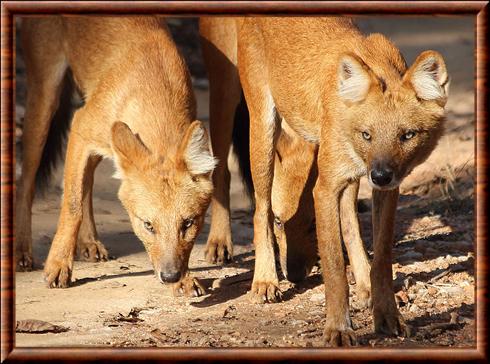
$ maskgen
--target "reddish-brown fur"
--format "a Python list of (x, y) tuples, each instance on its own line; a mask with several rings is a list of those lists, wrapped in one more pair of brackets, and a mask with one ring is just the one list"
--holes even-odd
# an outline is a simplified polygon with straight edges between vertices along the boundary
[[(240, 99), (241, 87), (238, 77), (236, 23), (234, 18), (204, 17), (200, 19), (200, 31), (204, 58), (210, 82), (210, 118), (211, 136), (214, 152), (220, 161), (213, 175), (215, 188), (213, 198), (211, 231), (208, 239), (206, 255), (208, 261), (212, 263), (222, 263), (232, 256), (232, 245), (229, 210), (229, 171), (226, 163), (231, 141), (231, 131), (235, 109)], [(280, 262), (283, 273), (289, 280), (297, 282), (305, 278), (310, 272), (318, 257), (313, 198), (313, 189), (317, 175), (316, 157), (317, 147), (301, 138), (283, 119), (276, 147), (273, 184), (271, 194), (275, 239), (279, 247)], [(369, 264), (360, 235), (356, 212), (357, 188), (353, 188), (353, 193), (347, 194), (343, 201), (343, 237), (346, 242), (357, 284), (358, 294), (363, 299), (365, 304), (369, 304), (370, 289), (369, 276)]]
[(17, 196), (17, 222), (16, 227), (17, 257), (20, 267), (28, 268), (32, 265), (31, 240), (31, 210), (34, 187), (34, 179), (52, 115), (57, 105), (61, 81), (68, 67), (72, 70), (74, 78), (84, 97), (85, 105), (75, 113), (68, 142), (64, 175), (64, 193), (59, 223), (44, 269), (48, 285), (52, 287), (66, 287), (70, 282), (77, 237), (90, 246), (89, 251), (102, 257), (107, 253), (97, 238), (91, 210), (91, 193), (94, 169), (102, 157), (113, 158), (121, 183), (119, 197), (129, 214), (135, 233), (143, 242), (160, 281), (177, 282), (174, 288), (195, 295), (204, 291), (197, 281), (187, 275), (187, 265), (193, 242), (202, 225), (205, 211), (211, 198), (212, 186), (210, 175), (215, 163), (209, 149), (206, 132), (200, 122), (196, 120), (195, 102), (188, 71), (164, 23), (153, 17), (138, 18), (110, 17), (50, 17), (25, 19), (23, 25), (23, 43), (28, 80), (28, 97), (23, 139), (24, 155), (22, 175)]
[(256, 264), (251, 294), (257, 302), (275, 301), (279, 294), (273, 247), (273, 217), (271, 201), (276, 140), (282, 118), (302, 137), (319, 145), (317, 161), (319, 174), (314, 191), (318, 243), (325, 285), (326, 303), (325, 340), (332, 345), (350, 345), (356, 343), (349, 316), (348, 290), (341, 244), (342, 219), (345, 214), (341, 201), (356, 195), (359, 178), (367, 173), (373, 189), (374, 260), (371, 268), (372, 301), (376, 331), (391, 334), (404, 334), (407, 328), (397, 309), (392, 287), (391, 248), (399, 182), (417, 165), (426, 159), (437, 143), (443, 129), (444, 107), (447, 97), (448, 77), (442, 56), (434, 51), (423, 52), (408, 70), (397, 48), (380, 34), (363, 36), (348, 18), (276, 18), (258, 17), (237, 19), (238, 56), (237, 61), (240, 79), (250, 112), (250, 144), (252, 173), (255, 189), (254, 242), (256, 249)]

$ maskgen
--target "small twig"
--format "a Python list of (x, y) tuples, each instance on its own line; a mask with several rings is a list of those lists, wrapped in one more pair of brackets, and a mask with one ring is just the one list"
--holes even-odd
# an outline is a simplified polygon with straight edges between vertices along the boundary
[(223, 279), (223, 283), (227, 286), (246, 281), (250, 281), (253, 277), (253, 272), (249, 271), (250, 272), (247, 272), (230, 277)]
[(437, 280), (447, 275), (451, 272), (451, 269), (445, 269), (445, 270), (435, 276), (428, 281), (428, 283), (433, 283)]

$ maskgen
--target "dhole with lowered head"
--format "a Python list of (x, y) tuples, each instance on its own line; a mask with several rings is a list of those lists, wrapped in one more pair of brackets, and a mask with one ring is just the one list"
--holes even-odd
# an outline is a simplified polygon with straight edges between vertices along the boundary
[(32, 267), (31, 232), (31, 210), (34, 191), (34, 182), (55, 110), (72, 94), (61, 93), (67, 72), (71, 72), (85, 104), (74, 114), (68, 141), (64, 174), (64, 193), (58, 227), (44, 269), (49, 287), (67, 287), (70, 283), (73, 261), (77, 243), (93, 259), (106, 257), (107, 253), (98, 239), (93, 219), (91, 198), (94, 170), (103, 156), (114, 159), (117, 177), (122, 180), (118, 195), (128, 213), (135, 233), (143, 242), (158, 278), (163, 282), (173, 282), (176, 291), (194, 295), (202, 294), (204, 288), (187, 273), (188, 259), (195, 239), (200, 230), (212, 193), (211, 173), (216, 163), (210, 151), (206, 131), (200, 121), (196, 121), (196, 108), (189, 73), (163, 21), (153, 17), (45, 17), (23, 19), (23, 47), (27, 74), (28, 94), (23, 136), (23, 154), (22, 175), (16, 195), (16, 247), (18, 267), (26, 269)]
[(276, 301), (279, 293), (273, 245), (274, 218), (271, 202), (276, 142), (282, 120), (306, 140), (318, 144), (318, 176), (314, 190), (314, 200), (318, 245), (325, 285), (326, 311), (325, 340), (332, 345), (352, 345), (356, 342), (349, 315), (348, 287), (341, 244), (343, 219), (342, 199), (356, 195), (359, 178), (366, 174), (373, 189), (373, 227), (374, 255), (370, 275), (375, 331), (390, 334), (406, 334), (409, 330), (399, 313), (393, 295), (391, 255), (394, 233), (394, 222), (400, 183), (406, 175), (427, 158), (436, 145), (443, 131), (445, 105), (448, 93), (449, 78), (442, 55), (434, 51), (424, 51), (408, 68), (398, 49), (381, 34), (362, 35), (350, 19), (344, 18), (259, 17), (237, 19), (237, 61), (241, 83), (250, 113), (250, 146), (251, 169), (255, 192), (254, 237), (256, 261), (251, 293), (257, 302)]

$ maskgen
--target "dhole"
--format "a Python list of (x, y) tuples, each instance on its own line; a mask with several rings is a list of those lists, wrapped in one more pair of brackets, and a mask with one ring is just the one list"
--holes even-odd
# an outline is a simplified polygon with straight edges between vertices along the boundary
[(196, 117), (195, 102), (188, 71), (164, 23), (156, 18), (90, 17), (42, 17), (23, 20), (23, 46), (27, 71), (28, 95), (23, 137), (23, 157), (22, 174), (17, 193), (16, 227), (17, 261), (21, 268), (30, 268), (32, 264), (31, 241), (31, 209), (34, 191), (34, 182), (53, 115), (60, 102), (71, 94), (61, 94), (65, 74), (71, 71), (85, 105), (75, 112), (68, 141), (64, 175), (64, 192), (59, 223), (44, 269), (49, 287), (67, 287), (70, 281), (77, 240), (91, 258), (105, 258), (105, 248), (98, 240), (93, 220), (91, 198), (94, 170), (102, 157), (113, 158), (121, 184), (118, 195), (129, 215), (135, 233), (143, 241), (158, 278), (163, 282), (175, 282), (175, 291), (199, 296), (203, 290), (199, 283), (187, 274), (187, 265), (193, 243), (203, 224), (204, 215), (212, 195), (211, 173), (216, 162), (210, 151), (206, 131)]
[[(212, 203), (212, 222), (207, 244), (206, 255), (208, 262), (222, 264), (231, 258), (233, 250), (230, 221), (229, 200), (230, 174), (226, 162), (232, 138), (234, 147), (244, 173), (244, 179), (250, 186), (251, 180), (247, 172), (250, 168), (249, 163), (248, 131), (249, 123), (246, 115), (248, 111), (243, 99), (237, 66), (237, 32), (234, 18), (204, 17), (200, 19), (200, 31), (203, 54), (210, 83), (210, 126), (213, 151), (220, 162), (213, 173), (214, 191)], [(317, 246), (313, 200), (313, 189), (317, 176), (316, 157), (317, 147), (312, 143), (307, 142), (288, 126), (287, 122), (283, 120), (276, 145), (273, 182), (271, 195), (275, 237), (279, 248), (280, 263), (283, 274), (289, 281), (298, 282), (306, 277), (317, 260)], [(342, 200), (343, 222), (343, 235), (356, 279), (358, 295), (367, 306), (370, 294), (369, 277), (369, 264), (360, 235), (356, 211), (357, 187)]]
[(398, 311), (393, 295), (391, 254), (394, 237), (394, 221), (400, 184), (404, 177), (427, 158), (436, 145), (443, 131), (445, 103), (447, 99), (449, 80), (444, 61), (439, 53), (432, 51), (422, 52), (409, 69), (397, 48), (381, 34), (362, 35), (351, 20), (343, 18), (259, 17), (237, 19), (237, 61), (241, 83), (250, 113), (250, 132), (251, 168), (255, 193), (254, 236), (256, 262), (251, 294), (259, 301), (276, 301), (279, 293), (273, 246), (274, 217), (271, 206), (271, 196), (275, 157), (275, 146), (282, 119), (303, 138), (318, 145), (318, 177), (314, 190), (314, 200), (318, 243), (325, 285), (326, 311), (325, 340), (332, 345), (351, 345), (356, 343), (349, 315), (348, 290), (341, 244), (342, 199), (356, 194), (359, 178), (366, 173), (373, 190), (373, 224), (374, 258), (370, 272), (375, 331), (390, 334), (407, 334), (408, 329)]

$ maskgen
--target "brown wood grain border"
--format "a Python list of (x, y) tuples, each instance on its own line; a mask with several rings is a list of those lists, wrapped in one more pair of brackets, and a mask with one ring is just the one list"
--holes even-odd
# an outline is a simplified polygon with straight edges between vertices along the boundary
[[(490, 163), (488, 156), (489, 140), (487, 110), (490, 104), (488, 94), (488, 1), (282, 1), (164, 1), (110, 1), (102, 2), (80, 1), (6, 1), (1, 3), (1, 158), (0, 168), (1, 182), (0, 188), (1, 216), (1, 328), (1, 361), (13, 362), (90, 361), (118, 361), (207, 360), (263, 360), (267, 361), (288, 360), (338, 360), (349, 361), (378, 360), (389, 361), (396, 360), (477, 361), (486, 362), (488, 358), (488, 313), (485, 307), (489, 304), (488, 287), (488, 225), (487, 221), (488, 199), (488, 175)], [(47, 15), (50, 14), (132, 14), (163, 14), (176, 16), (205, 15), (327, 15), (331, 14), (358, 15), (469, 15), (476, 17), (476, 83), (476, 140), (475, 144), (476, 166), (476, 212), (475, 216), (476, 236), (476, 310), (477, 346), (473, 349), (447, 348), (428, 348), (406, 349), (384, 348), (329, 349), (315, 348), (300, 349), (296, 348), (241, 348), (219, 349), (193, 348), (142, 348), (138, 349), (110, 348), (15, 348), (15, 306), (13, 251), (13, 198), (15, 178), (14, 133), (14, 102), (15, 80), (14, 15)]]
[(488, 88), (488, 74), (487, 70), (489, 66), (488, 27), (489, 7), (488, 3), (476, 16), (476, 69), (475, 82), (476, 134), (475, 150), (476, 162), (476, 205), (475, 223), (476, 229), (476, 296), (477, 344), (482, 353), (488, 358), (488, 312), (486, 308), (489, 303), (488, 276), (489, 259), (488, 252), (488, 196), (488, 178), (490, 167), (489, 155), (488, 110), (490, 103)]
[(475, 14), (480, 11), (486, 2), (482, 1), (139, 1), (106, 1), (102, 2), (86, 1), (11, 1), (8, 6), (9, 10), (14, 13), (26, 15), (31, 14), (58, 14), (62, 12), (68, 14), (152, 14), (156, 13), (178, 15), (213, 14), (237, 15), (244, 14), (296, 14), (309, 15), (332, 14), (401, 14), (451, 14), (466, 15)]

